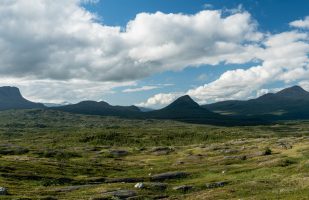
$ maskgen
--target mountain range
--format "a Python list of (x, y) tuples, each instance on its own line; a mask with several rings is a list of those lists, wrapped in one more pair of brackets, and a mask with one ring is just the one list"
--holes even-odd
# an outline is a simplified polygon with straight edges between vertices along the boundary
[(0, 111), (12, 109), (40, 109), (55, 110), (73, 113), (91, 115), (111, 116), (127, 118), (146, 119), (165, 119), (196, 123), (227, 125), (243, 125), (260, 124), (269, 121), (285, 119), (309, 119), (309, 92), (298, 86), (287, 88), (276, 93), (269, 93), (255, 99), (244, 101), (233, 100), (229, 101), (224, 101), (201, 106), (194, 101), (190, 96), (186, 95), (179, 98), (169, 105), (164, 108), (157, 110), (153, 110), (145, 108), (139, 108), (135, 106), (113, 106), (103, 101), (99, 102), (93, 101), (83, 101), (77, 104), (63, 105), (58, 105), (54, 107), (48, 107), (40, 103), (35, 103), (25, 99), (21, 94), (17, 87), (0, 87)]
[(274, 119), (304, 119), (309, 118), (309, 92), (298, 86), (294, 86), (289, 88), (284, 89), (276, 93), (269, 93), (259, 97), (258, 98), (245, 101), (238, 101), (236, 100), (219, 102), (201, 106), (212, 111), (220, 114), (233, 116), (237, 115), (246, 116), (263, 116), (263, 118)]

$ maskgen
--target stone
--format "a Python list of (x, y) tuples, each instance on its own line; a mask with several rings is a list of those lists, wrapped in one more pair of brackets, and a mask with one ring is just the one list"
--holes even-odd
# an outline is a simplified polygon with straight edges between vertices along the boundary
[(61, 188), (56, 189), (55, 191), (58, 192), (71, 192), (77, 190), (86, 188), (94, 186), (92, 185), (77, 185), (75, 186), (69, 186)]
[(181, 185), (183, 186), (179, 186), (173, 187), (173, 190), (184, 192), (188, 192), (189, 190), (193, 189), (193, 186), (187, 185)]
[(145, 184), (143, 183), (137, 183), (137, 185), (136, 183), (134, 187), (140, 189), (141, 189), (145, 188)]
[(109, 154), (116, 157), (120, 157), (125, 156), (129, 154), (129, 152), (125, 150), (112, 150), (108, 153), (111, 153)]
[(152, 176), (151, 179), (151, 180), (158, 181), (162, 181), (172, 179), (178, 179), (187, 177), (189, 174), (185, 172), (166, 172), (168, 173), (157, 174)]
[(150, 151), (155, 155), (166, 155), (174, 151), (174, 149), (169, 147), (155, 147)]
[(0, 196), (3, 195), (7, 195), (8, 193), (7, 189), (4, 187), (0, 187)]
[(140, 182), (144, 180), (144, 178), (114, 178), (110, 179), (106, 179), (105, 182), (106, 183), (136, 183)]
[(207, 189), (211, 189), (216, 188), (223, 187), (229, 183), (225, 181), (221, 181), (221, 182), (207, 183), (206, 186)]
[(105, 193), (107, 195), (118, 198), (123, 199), (132, 197), (137, 196), (137, 193), (135, 191), (129, 190), (118, 190), (116, 191)]

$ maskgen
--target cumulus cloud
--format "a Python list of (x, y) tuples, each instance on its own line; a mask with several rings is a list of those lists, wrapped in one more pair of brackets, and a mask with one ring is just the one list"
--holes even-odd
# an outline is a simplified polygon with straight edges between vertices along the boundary
[[(239, 69), (227, 71), (220, 76), (217, 80), (196, 88), (190, 90), (184, 93), (190, 95), (200, 103), (208, 103), (225, 100), (236, 99), (246, 99), (251, 97), (255, 97), (262, 94), (263, 90), (261, 91), (265, 85), (273, 83), (277, 81), (282, 81), (288, 83), (297, 81), (299, 82), (308, 79), (309, 73), (309, 60), (308, 56), (309, 52), (309, 34), (292, 31), (267, 36), (255, 53), (254, 56), (261, 61), (261, 65), (253, 66), (247, 69)], [(146, 101), (144, 105), (153, 106), (157, 103), (160, 103), (159, 97), (166, 99), (170, 94), (161, 94), (160, 96), (156, 96), (156, 101)], [(164, 101), (162, 106), (171, 102)], [(306, 85), (303, 81), (302, 85)], [(149, 98), (152, 100), (154, 97)]]
[(309, 29), (309, 16), (308, 16), (303, 19), (305, 20), (297, 20), (290, 23), (290, 26), (298, 28), (307, 29)]
[(183, 93), (159, 93), (150, 98), (145, 102), (144, 102), (137, 104), (137, 106), (146, 107), (158, 108), (162, 106), (162, 105), (166, 105), (170, 103), (178, 98), (183, 95), (185, 94)]
[[(305, 79), (308, 75), (308, 33), (295, 31), (280, 33), (275, 35), (260, 33), (257, 29), (257, 24), (248, 12), (244, 11), (241, 6), (237, 10), (226, 12), (219, 10), (204, 10), (193, 15), (156, 12), (157, 13), (140, 13), (123, 27), (105, 25), (99, 21), (100, 17), (84, 9), (82, 3), (97, 3), (92, 0), (1, 0), (0, 5), (0, 74), (2, 85), (14, 85), (22, 87), (26, 94), (39, 100), (53, 99), (59, 101), (65, 99), (99, 99), (102, 93), (111, 92), (113, 88), (123, 86), (136, 86), (135, 81), (160, 72), (169, 71), (178, 71), (188, 67), (198, 67), (202, 65), (235, 64), (241, 64), (257, 60), (261, 64), (245, 69), (230, 70), (224, 73), (215, 81), (182, 93), (158, 94), (140, 105), (161, 105), (166, 104), (183, 94), (190, 94), (201, 103), (219, 100), (238, 98), (247, 98), (260, 89), (266, 84), (275, 81), (283, 81), (288, 83)], [(291, 26), (301, 28), (307, 28), (308, 17), (303, 20), (291, 22)], [(131, 92), (150, 89), (145, 86), (126, 90)]]
[(252, 56), (247, 52), (254, 51), (255, 46), (250, 43), (258, 40), (263, 36), (256, 31), (256, 24), (252, 21), (249, 13), (245, 12), (237, 13), (227, 16), (223, 16), (220, 10), (208, 11), (202, 11), (194, 15), (154, 13), (140, 13), (124, 27), (107, 26), (98, 22), (98, 17), (83, 8), (80, 3), (89, 1), (73, 0), (64, 1), (60, 0), (5, 0), (0, 2), (0, 48), (1, 52), (0, 59), (0, 75), (5, 76), (20, 76), (38, 79), (51, 79), (60, 80), (79, 79), (103, 81), (112, 81), (135, 80), (160, 72), (168, 70), (181, 70), (188, 66), (198, 66), (204, 64), (217, 64), (221, 62), (232, 63), (241, 63), (251, 60)]

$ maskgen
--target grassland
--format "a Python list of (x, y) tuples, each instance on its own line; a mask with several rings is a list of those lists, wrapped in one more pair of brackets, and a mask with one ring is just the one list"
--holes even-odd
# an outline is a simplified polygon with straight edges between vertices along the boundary
[[(273, 125), (245, 127), (223, 127), (189, 124), (171, 121), (149, 120), (131, 120), (93, 116), (75, 115), (54, 111), (27, 110), (29, 111), (12, 111), (0, 112), (0, 187), (7, 188), (9, 195), (0, 195), (0, 199), (98, 199), (116, 199), (114, 191), (128, 190), (135, 193), (130, 199), (272, 199), (309, 199), (309, 121), (281, 122)], [(168, 172), (185, 172), (187, 176), (177, 177), (170, 179), (154, 180), (155, 175)], [(133, 187), (139, 182), (144, 183), (145, 187), (141, 189)], [(160, 182), (164, 187), (155, 187), (155, 182)], [(174, 190), (178, 186), (188, 186), (181, 190)]]

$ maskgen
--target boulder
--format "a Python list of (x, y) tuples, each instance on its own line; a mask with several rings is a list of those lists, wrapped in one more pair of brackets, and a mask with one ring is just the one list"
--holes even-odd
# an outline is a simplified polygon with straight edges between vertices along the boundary
[(144, 180), (144, 178), (113, 178), (109, 179), (107, 179), (106, 178), (105, 183), (136, 183), (140, 182)]
[(166, 190), (168, 185), (164, 183), (156, 182), (149, 183), (145, 183), (139, 182), (141, 183), (137, 183), (134, 187), (139, 189), (143, 189), (156, 190), (161, 191)]
[(155, 147), (151, 150), (152, 154), (157, 155), (166, 155), (174, 151), (174, 149), (169, 147)]
[(9, 194), (8, 193), (7, 189), (4, 187), (0, 187), (0, 196), (5, 195)]
[(145, 184), (143, 183), (138, 183), (133, 187), (140, 189), (141, 189), (145, 188)]
[(115, 191), (106, 193), (104, 194), (110, 196), (117, 198), (122, 199), (133, 197), (138, 195), (137, 194), (135, 191), (129, 190), (119, 190)]
[(129, 152), (125, 150), (111, 150), (109, 153), (110, 155), (116, 157), (120, 157), (125, 156), (129, 154)]
[(221, 182), (207, 183), (206, 186), (207, 189), (211, 189), (216, 188), (223, 187), (229, 183), (225, 181), (221, 181)]
[(193, 186), (187, 185), (181, 185), (183, 186), (179, 186), (173, 187), (173, 190), (184, 192), (188, 192), (189, 190), (193, 189)]

